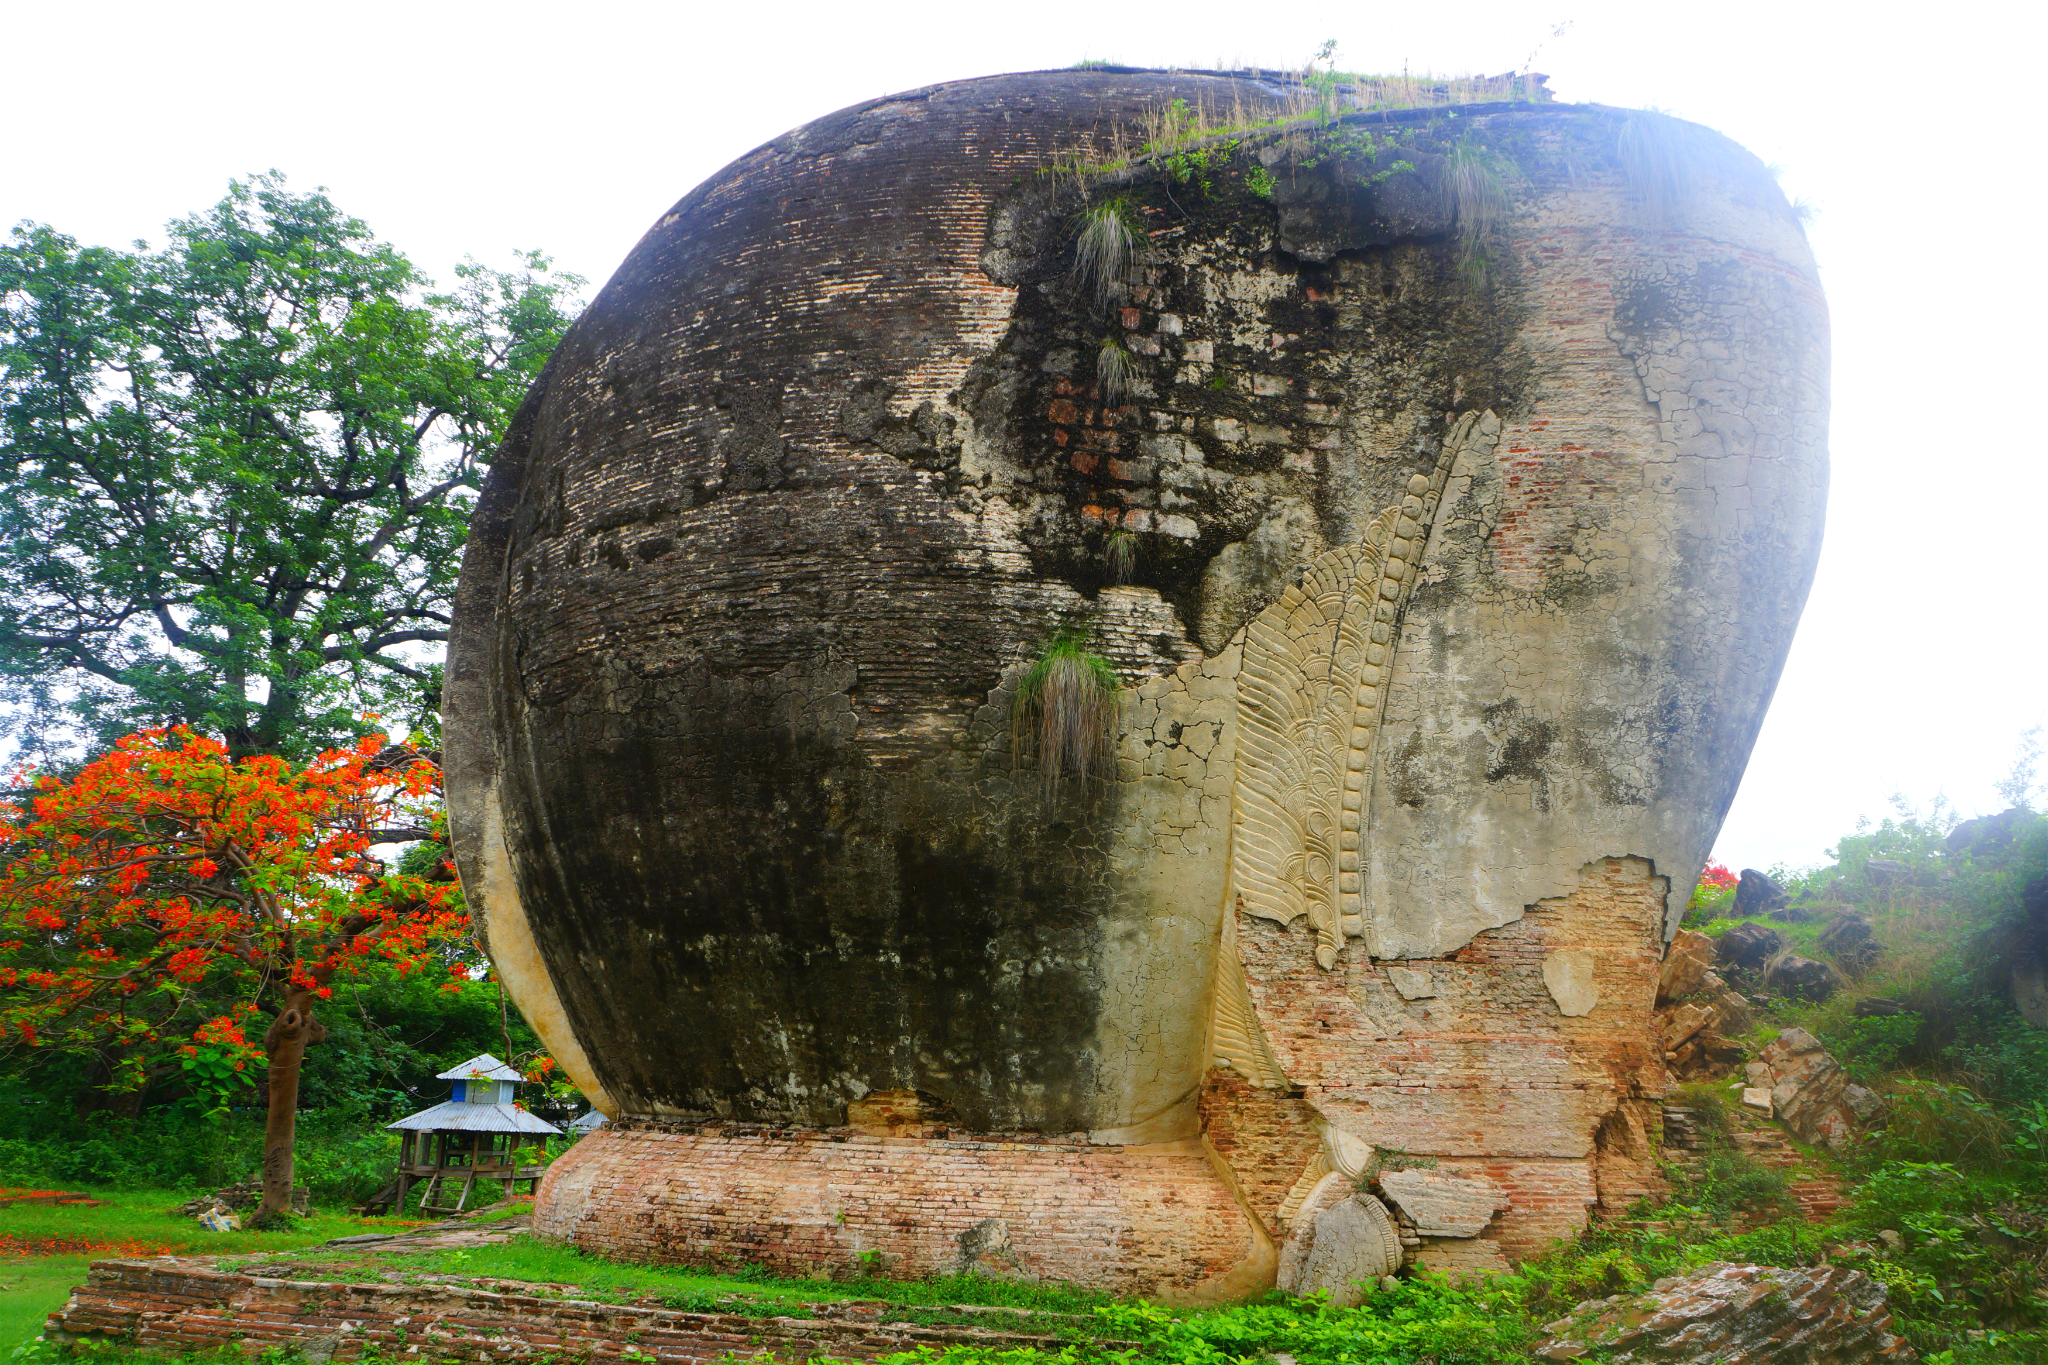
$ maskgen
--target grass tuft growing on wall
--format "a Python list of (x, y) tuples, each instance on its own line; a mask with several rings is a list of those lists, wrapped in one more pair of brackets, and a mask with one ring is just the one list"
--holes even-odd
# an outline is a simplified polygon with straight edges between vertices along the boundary
[(1108, 406), (1119, 406), (1128, 397), (1135, 368), (1135, 358), (1116, 336), (1106, 336), (1096, 351), (1095, 365), (1098, 390), (1103, 403)]
[(1083, 211), (1074, 246), (1074, 277), (1079, 288), (1104, 312), (1116, 306), (1127, 294), (1129, 272), (1138, 257), (1141, 236), (1134, 207), (1124, 197), (1113, 197), (1088, 206)]
[(1126, 528), (1118, 528), (1107, 533), (1103, 548), (1103, 559), (1105, 574), (1111, 584), (1127, 584), (1135, 575), (1139, 553), (1138, 534)]
[(1634, 111), (1619, 123), (1616, 149), (1631, 196), (1643, 217), (1652, 224), (1669, 223), (1683, 206), (1690, 190), (1686, 164), (1690, 130), (1683, 124), (1658, 110)]
[(1116, 726), (1122, 691), (1121, 681), (1106, 660), (1089, 650), (1079, 636), (1064, 633), (1055, 637), (1021, 679), (1012, 708), (1012, 752), (1020, 761), (1027, 755), (1036, 760), (1042, 779), (1050, 786), (1066, 776), (1089, 780), (1105, 777), (1113, 765)]

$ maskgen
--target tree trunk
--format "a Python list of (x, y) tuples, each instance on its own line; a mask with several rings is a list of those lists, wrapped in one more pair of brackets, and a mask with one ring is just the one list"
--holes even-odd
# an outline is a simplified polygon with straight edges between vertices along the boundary
[(250, 1225), (262, 1227), (276, 1217), (291, 1215), (294, 1178), (294, 1150), (300, 1071), (306, 1047), (326, 1036), (324, 1028), (313, 1018), (314, 993), (308, 988), (294, 986), (288, 990), (282, 1007), (264, 1037), (267, 1059), (267, 1110), (262, 1168), (263, 1200)]

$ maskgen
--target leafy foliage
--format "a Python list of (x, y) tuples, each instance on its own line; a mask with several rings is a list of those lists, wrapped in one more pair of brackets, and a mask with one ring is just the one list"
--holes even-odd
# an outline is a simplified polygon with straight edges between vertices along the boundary
[[(454, 885), (387, 874), (368, 846), (419, 815), (439, 776), (433, 764), (412, 754), (380, 762), (381, 737), (373, 735), (298, 769), (273, 755), (232, 760), (221, 743), (179, 729), (129, 736), (66, 782), (44, 776), (4, 830), (12, 854), (0, 878), (0, 1058), (35, 1050), (120, 1054), (116, 1083), (138, 1086), (163, 1048), (172, 1045), (190, 1084), (216, 1090), (261, 1053), (243, 1032), (265, 994), (294, 984), (330, 996), (329, 978), (374, 958), (410, 964), (468, 929)], [(205, 988), (222, 972), (241, 982), (241, 1000), (226, 1013), (195, 1020), (195, 1006), (219, 995)]]
[(134, 728), (180, 723), (227, 737), (234, 751), (306, 755), (361, 730), (359, 708), (402, 709), (431, 723), (439, 670), (420, 650), (442, 640), (472, 493), (516, 406), (570, 320), (577, 281), (532, 253), (511, 273), (460, 265), (454, 292), (432, 293), (410, 261), (320, 194), (292, 194), (276, 173), (237, 183), (214, 209), (171, 224), (165, 250), (89, 248), (45, 225), (21, 224), (0, 252), (0, 678), (30, 747), (60, 753), (77, 720), (102, 742)]
[[(220, 743), (181, 729), (128, 736), (65, 782), (45, 775), (7, 821), (4, 841), (11, 854), (0, 876), (0, 1058), (19, 1065), (47, 1055), (89, 1055), (103, 1067), (114, 1090), (138, 1090), (169, 1063), (182, 1072), (185, 1089), (205, 1115), (225, 1114), (250, 1063), (263, 1062), (268, 1088), (263, 1219), (289, 1206), (300, 1058), (327, 1034), (314, 1012), (334, 992), (331, 982), (379, 961), (407, 971), (468, 934), (468, 920), (453, 880), (391, 873), (369, 851), (374, 842), (424, 837), (439, 777), (437, 766), (409, 750), (384, 751), (378, 734), (298, 767), (270, 754), (234, 760)], [(265, 1002), (277, 1010), (259, 1044), (245, 1032)]]

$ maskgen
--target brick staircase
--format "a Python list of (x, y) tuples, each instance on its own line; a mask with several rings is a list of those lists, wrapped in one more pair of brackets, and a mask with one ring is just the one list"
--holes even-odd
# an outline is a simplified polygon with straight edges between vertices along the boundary
[[(1727, 1111), (1729, 1135), (1737, 1149), (1765, 1167), (1785, 1173), (1788, 1193), (1809, 1223), (1819, 1223), (1849, 1204), (1840, 1179), (1822, 1158), (1802, 1153), (1779, 1124), (1751, 1110), (1731, 1105)], [(1695, 1174), (1702, 1164), (1708, 1140), (1702, 1130), (1705, 1120), (1695, 1111), (1675, 1104), (1663, 1107), (1664, 1155), (1673, 1165)], [(1742, 1220), (1746, 1226), (1769, 1220), (1764, 1216)]]

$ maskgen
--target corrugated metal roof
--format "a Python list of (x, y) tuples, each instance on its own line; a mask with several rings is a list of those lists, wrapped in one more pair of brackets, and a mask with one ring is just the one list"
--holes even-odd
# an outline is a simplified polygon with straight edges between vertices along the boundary
[(437, 1075), (437, 1079), (452, 1080), (464, 1080), (476, 1078), (517, 1081), (524, 1079), (520, 1074), (491, 1054), (482, 1054)]
[(571, 1121), (569, 1127), (579, 1132), (587, 1133), (605, 1125), (609, 1121), (603, 1113), (593, 1108)]
[(561, 1130), (528, 1112), (506, 1104), (477, 1104), (451, 1100), (387, 1125), (387, 1129), (422, 1131), (444, 1130), (561, 1135)]

